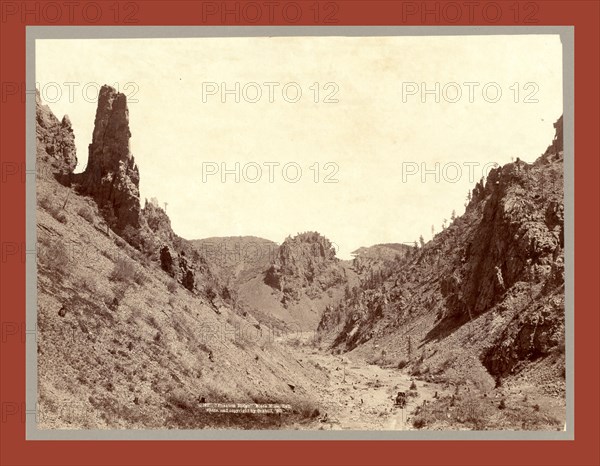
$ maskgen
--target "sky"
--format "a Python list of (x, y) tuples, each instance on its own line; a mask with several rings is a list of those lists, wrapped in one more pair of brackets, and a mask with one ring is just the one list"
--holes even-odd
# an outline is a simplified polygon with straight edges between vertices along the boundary
[(43, 100), (59, 118), (68, 113), (75, 132), (79, 172), (86, 168), (87, 146), (91, 142), (99, 85), (110, 84), (128, 96), (132, 152), (139, 167), (141, 199), (155, 197), (166, 207), (175, 232), (186, 239), (252, 235), (279, 242), (302, 231), (317, 231), (328, 237), (344, 260), (358, 247), (383, 243), (414, 242), (422, 234), (427, 241), (453, 213), (462, 214), (468, 190), (496, 163), (505, 164), (518, 157), (530, 163), (546, 150), (554, 135), (553, 123), (562, 113), (562, 48), (559, 35), (478, 36), (326, 37), (252, 37), (248, 38), (36, 40), (36, 82)]

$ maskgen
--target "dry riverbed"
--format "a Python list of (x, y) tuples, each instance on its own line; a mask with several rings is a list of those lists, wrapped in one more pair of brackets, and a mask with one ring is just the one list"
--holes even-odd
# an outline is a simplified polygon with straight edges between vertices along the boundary
[[(350, 358), (345, 355), (335, 355), (318, 352), (310, 346), (301, 345), (296, 348), (299, 361), (311, 363), (327, 373), (328, 383), (319, 388), (315, 396), (319, 410), (319, 415), (312, 424), (296, 427), (312, 429), (351, 430), (406, 430), (413, 429), (411, 421), (412, 414), (416, 407), (434, 399), (436, 392), (441, 396), (447, 390), (440, 385), (417, 380), (398, 368), (386, 368), (371, 364), (357, 358)], [(416, 386), (416, 396), (408, 396), (405, 408), (401, 409), (394, 404), (395, 396), (400, 390), (408, 393), (413, 381)]]

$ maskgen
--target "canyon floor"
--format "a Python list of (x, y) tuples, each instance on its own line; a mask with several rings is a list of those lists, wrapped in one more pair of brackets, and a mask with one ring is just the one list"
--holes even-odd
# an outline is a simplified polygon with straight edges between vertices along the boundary
[[(319, 415), (311, 423), (293, 426), (304, 429), (339, 430), (414, 430), (412, 423), (413, 413), (417, 407), (434, 400), (436, 395), (449, 394), (449, 390), (441, 385), (417, 380), (406, 372), (396, 368), (388, 368), (369, 363), (363, 359), (355, 356), (329, 354), (318, 350), (309, 344), (312, 332), (307, 332), (300, 335), (281, 339), (280, 343), (294, 347), (299, 362), (311, 364), (324, 372), (327, 378), (327, 383), (323, 384), (315, 394), (319, 407)], [(414, 381), (417, 389), (410, 391), (416, 396), (408, 396), (405, 408), (401, 410), (394, 402), (397, 392), (408, 392)]]

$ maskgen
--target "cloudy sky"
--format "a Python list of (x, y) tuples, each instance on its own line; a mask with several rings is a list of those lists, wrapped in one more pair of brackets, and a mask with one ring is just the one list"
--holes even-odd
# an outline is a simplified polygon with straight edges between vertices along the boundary
[(36, 44), (36, 78), (42, 98), (59, 118), (68, 113), (74, 128), (81, 172), (85, 167), (93, 126), (98, 85), (111, 84), (129, 97), (131, 148), (140, 170), (141, 199), (155, 197), (168, 204), (167, 211), (177, 234), (189, 239), (222, 236), (254, 235), (281, 242), (287, 235), (315, 229), (334, 241), (343, 259), (360, 246), (392, 242), (412, 242), (422, 235), (429, 240), (433, 224), (437, 231), (454, 210), (462, 214), (467, 192), (492, 163), (505, 164), (515, 157), (531, 162), (540, 155), (553, 139), (553, 122), (562, 114), (562, 51), (559, 35), (524, 35), (516, 36), (388, 37), (293, 37), (83, 40), (38, 40)]

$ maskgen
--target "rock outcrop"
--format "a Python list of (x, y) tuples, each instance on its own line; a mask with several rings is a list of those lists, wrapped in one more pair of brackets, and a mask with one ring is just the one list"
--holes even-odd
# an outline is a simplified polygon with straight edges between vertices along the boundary
[(316, 232), (307, 232), (298, 235), (294, 238), (288, 237), (279, 248), (278, 252), (271, 266), (267, 271), (265, 277), (265, 283), (274, 288), (284, 293), (283, 301), (296, 300), (300, 298), (300, 294), (303, 290), (309, 296), (315, 296), (333, 286), (340, 283), (344, 280), (344, 273), (335, 256), (335, 251), (330, 241)]
[(160, 261), (162, 269), (165, 271), (186, 288), (191, 291), (193, 291), (195, 287), (195, 275), (190, 263), (183, 254), (177, 254), (172, 248), (165, 244), (160, 250)]
[[(520, 160), (492, 170), (486, 180), (476, 184), (464, 215), (457, 218), (431, 241), (396, 263), (389, 262), (369, 281), (362, 280), (361, 287), (346, 293), (346, 300), (324, 312), (319, 328), (323, 334), (329, 333), (334, 346), (348, 351), (376, 337), (380, 339), (386, 335), (408, 335), (423, 348), (429, 344), (432, 354), (452, 337), (454, 342), (472, 333), (459, 330), (466, 325), (481, 332), (476, 336), (460, 342), (464, 347), (472, 347), (473, 353), (493, 376), (503, 377), (515, 372), (527, 362), (549, 354), (564, 344), (564, 237), (562, 116), (555, 124), (556, 136), (544, 154), (531, 165)], [(399, 349), (398, 357), (408, 358), (405, 348)]]
[(170, 219), (164, 210), (158, 206), (158, 203), (154, 199), (149, 202), (148, 200), (145, 201), (145, 205), (142, 211), (143, 216), (146, 221), (148, 227), (153, 233), (157, 237), (163, 241), (170, 243), (174, 241), (176, 234), (173, 232)]
[[(51, 171), (57, 175), (62, 180), (67, 179), (77, 165), (77, 160), (75, 144), (75, 138), (69, 118), (66, 114), (61, 121), (57, 119), (48, 106), (42, 104), (39, 92), (36, 92), (36, 118), (37, 156), (39, 164), (46, 163), (51, 167)], [(41, 174), (44, 170), (38, 170)]]
[(481, 219), (464, 243), (463, 260), (445, 280), (442, 289), (450, 314), (468, 313), (472, 316), (480, 314), (502, 299), (504, 292), (520, 281), (540, 282), (546, 279), (556, 258), (562, 252), (562, 190), (557, 183), (562, 182), (562, 164), (557, 167), (528, 165), (522, 161), (491, 170), (484, 188), (480, 183), (476, 188), (472, 209), (481, 212)]
[(129, 140), (131, 136), (129, 125), (129, 117), (126, 96), (109, 86), (105, 85), (101, 88), (99, 95), (92, 142), (89, 146), (89, 154), (87, 167), (78, 180), (81, 192), (94, 198), (105, 218), (117, 233), (121, 232), (128, 226), (139, 228), (140, 220), (139, 172), (133, 156), (130, 151)]
[[(60, 122), (47, 106), (42, 105), (39, 93), (36, 98), (38, 176), (51, 176), (64, 184), (72, 184), (76, 191), (93, 199), (106, 223), (102, 228), (108, 237), (115, 237), (111, 230), (133, 247), (148, 261), (155, 261), (177, 282), (191, 291), (220, 296), (225, 288), (204, 258), (194, 247), (192, 243), (176, 235), (173, 231), (169, 217), (153, 197), (150, 202), (146, 201), (143, 210), (140, 205), (138, 168), (130, 151), (129, 142), (131, 136), (126, 96), (105, 84), (100, 91), (87, 167), (83, 173), (73, 174), (77, 162), (73, 132), (67, 115)], [(94, 221), (92, 213), (89, 221)]]

